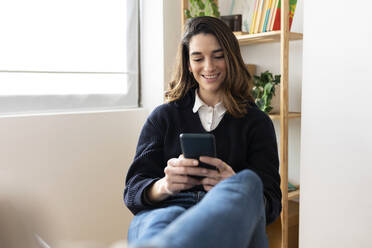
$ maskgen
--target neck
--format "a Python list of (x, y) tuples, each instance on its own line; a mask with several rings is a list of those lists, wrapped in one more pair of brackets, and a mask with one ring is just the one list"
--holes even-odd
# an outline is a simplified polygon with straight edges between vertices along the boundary
[(209, 106), (214, 106), (221, 101), (221, 95), (220, 91), (216, 92), (206, 92), (202, 90), (199, 87), (198, 92), (198, 94), (200, 98), (203, 102)]

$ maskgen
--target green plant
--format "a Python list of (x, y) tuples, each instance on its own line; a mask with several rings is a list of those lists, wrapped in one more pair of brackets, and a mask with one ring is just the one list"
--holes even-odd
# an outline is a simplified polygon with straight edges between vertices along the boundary
[(259, 76), (254, 75), (253, 80), (252, 96), (254, 97), (255, 101), (255, 102), (260, 109), (266, 113), (268, 113), (272, 110), (271, 101), (273, 97), (275, 94), (275, 88), (280, 82), (281, 75), (277, 75), (273, 76), (273, 74), (268, 71), (265, 71)]
[(219, 17), (220, 15), (217, 4), (212, 0), (190, 0), (190, 8), (185, 10), (185, 14), (187, 18), (189, 18), (201, 16), (208, 16)]

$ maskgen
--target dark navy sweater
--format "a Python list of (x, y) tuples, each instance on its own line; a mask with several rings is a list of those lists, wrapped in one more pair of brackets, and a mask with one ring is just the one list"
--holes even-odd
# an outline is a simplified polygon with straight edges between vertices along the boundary
[[(129, 169), (126, 179), (126, 186), (124, 192), (124, 202), (133, 214), (146, 209), (156, 208), (156, 206), (147, 204), (143, 197), (144, 190), (157, 180), (165, 176), (164, 169), (169, 159), (178, 157), (182, 153), (178, 136), (182, 133), (207, 133), (201, 123), (198, 113), (192, 111), (195, 98), (195, 90), (191, 90), (182, 100), (161, 105), (152, 112), (146, 121), (142, 129), (138, 143), (134, 160)], [(264, 188), (264, 195), (266, 199), (266, 219), (269, 224), (278, 217), (281, 211), (281, 197), (278, 154), (275, 132), (270, 118), (253, 104), (248, 107), (248, 112), (243, 118), (236, 118), (226, 112), (216, 129), (210, 132), (215, 135), (217, 157), (230, 165), (236, 173), (244, 169), (251, 169), (261, 178)], [(201, 185), (187, 191), (204, 191)]]

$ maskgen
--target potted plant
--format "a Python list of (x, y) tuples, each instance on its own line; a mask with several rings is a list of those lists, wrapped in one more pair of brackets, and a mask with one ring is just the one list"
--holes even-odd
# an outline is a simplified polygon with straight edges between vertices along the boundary
[(255, 102), (260, 109), (266, 113), (269, 113), (273, 108), (271, 104), (272, 102), (273, 96), (275, 96), (275, 89), (278, 84), (280, 84), (280, 81), (281, 75), (277, 75), (273, 76), (273, 74), (268, 71), (265, 71), (259, 76), (254, 75), (253, 80), (252, 96), (254, 97), (255, 101)]
[(236, 15), (220, 16), (220, 14), (218, 6), (215, 1), (216, 0), (190, 0), (190, 8), (185, 10), (185, 14), (186, 18), (191, 18), (201, 16), (210, 16), (214, 17), (219, 18), (234, 32), (238, 32), (242, 30), (242, 15)]
[(186, 17), (189, 18), (201, 16), (208, 16), (219, 17), (220, 15), (217, 4), (212, 0), (190, 0), (190, 5), (189, 9), (186, 9), (185, 12)]

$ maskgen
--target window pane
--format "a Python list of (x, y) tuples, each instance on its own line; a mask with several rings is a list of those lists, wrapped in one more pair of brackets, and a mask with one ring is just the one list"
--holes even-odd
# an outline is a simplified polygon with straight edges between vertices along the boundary
[(77, 94), (121, 94), (125, 95), (128, 94), (128, 74), (120, 73), (122, 74), (86, 73), (0, 73), (0, 82), (8, 82), (5, 84), (0, 84), (0, 95), (54, 95)]
[(31, 113), (54, 111), (73, 111), (85, 109), (107, 109), (138, 106), (138, 0), (0, 0), (0, 115), (6, 113)]
[(0, 31), (1, 35), (0, 44), (0, 70), (63, 71), (101, 71), (122, 72), (126, 71), (127, 27), (127, 13), (129, 1), (125, 0), (1, 0), (0, 5)]

